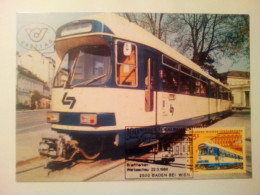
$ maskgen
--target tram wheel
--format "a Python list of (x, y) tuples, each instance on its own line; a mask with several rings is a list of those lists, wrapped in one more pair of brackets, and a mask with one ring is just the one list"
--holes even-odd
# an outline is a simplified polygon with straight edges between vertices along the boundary
[(93, 160), (99, 157), (103, 150), (104, 146), (104, 142), (105, 138), (102, 136), (87, 136), (89, 137), (84, 140), (84, 143), (81, 143), (80, 146), (80, 151), (82, 155), (83, 155), (85, 159), (89, 160)]

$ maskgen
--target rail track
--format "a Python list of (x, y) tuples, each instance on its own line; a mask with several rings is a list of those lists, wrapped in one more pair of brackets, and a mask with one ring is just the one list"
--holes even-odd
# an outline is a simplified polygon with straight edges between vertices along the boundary
[[(94, 178), (112, 170), (122, 165), (122, 169), (124, 169), (125, 158), (115, 160), (109, 159), (103, 159), (94, 161), (88, 160), (90, 161), (84, 161), (84, 163), (73, 162), (71, 165), (67, 166), (60, 167), (55, 170), (45, 169), (45, 160), (32, 161), (28, 161), (28, 164), (25, 164), (17, 166), (16, 176), (16, 180), (21, 182), (44, 181), (85, 181), (94, 180)], [(115, 178), (115, 176), (110, 175)]]
[[(17, 163), (16, 172), (16, 180), (19, 182), (25, 182), (40, 181), (47, 182), (68, 181), (94, 181), (103, 178), (102, 174), (106, 174), (107, 180), (125, 180), (125, 162), (132, 159), (126, 158), (124, 149), (117, 150), (109, 147), (106, 150), (105, 154), (97, 160), (77, 160), (70, 162), (57, 163), (55, 166), (55, 162), (53, 163), (53, 167), (48, 166), (46, 169), (46, 162), (48, 162), (48, 158), (44, 157), (39, 157), (20, 162)], [(146, 158), (151, 159), (154, 154), (145, 149), (146, 150), (141, 149), (141, 152), (137, 154), (133, 154), (134, 158)], [(175, 161), (167, 165), (169, 166), (181, 169), (185, 168), (186, 165)], [(119, 171), (121, 173), (118, 174), (113, 170)]]
[[(124, 155), (124, 149), (118, 149), (107, 147), (104, 155), (96, 160), (84, 160), (78, 159), (74, 161), (58, 163), (54, 162), (50, 167), (48, 162), (52, 162), (46, 157), (38, 157), (19, 162), (16, 165), (16, 180), (21, 182), (44, 181), (83, 181), (94, 180), (98, 176), (102, 175), (102, 174), (110, 171), (117, 167), (124, 164), (125, 160)], [(112, 175), (110, 176), (116, 179), (117, 175)], [(46, 168), (47, 163), (48, 167)], [(124, 169), (124, 166), (121, 167)], [(117, 179), (120, 180), (121, 178)]]

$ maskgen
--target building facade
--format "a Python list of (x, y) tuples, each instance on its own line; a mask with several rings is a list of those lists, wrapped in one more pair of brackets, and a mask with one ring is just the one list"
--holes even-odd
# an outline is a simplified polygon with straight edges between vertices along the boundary
[[(17, 52), (16, 56), (17, 58), (17, 77), (16, 96), (16, 100), (18, 108), (48, 108), (50, 105), (51, 88), (52, 88), (55, 71), (55, 61), (49, 57), (45, 56), (36, 50), (30, 50), (21, 55)], [(33, 100), (36, 92), (42, 98), (37, 101)]]
[(222, 73), (221, 76), (221, 81), (229, 86), (231, 90), (232, 95), (233, 107), (236, 108), (250, 108), (250, 74), (249, 72), (237, 71), (227, 71), (229, 72)]
[(31, 99), (32, 96), (34, 91), (37, 91), (42, 94), (44, 91), (44, 85), (45, 85), (44, 81), (43, 81), (31, 72), (28, 70), (18, 65), (17, 68), (17, 77), (16, 96), (16, 100), (17, 104), (23, 105), (25, 107), (31, 107), (32, 104)]
[(50, 88), (52, 87), (55, 71), (55, 62), (52, 58), (44, 56), (43, 54), (36, 50), (30, 50), (18, 57), (17, 64), (22, 67), (28, 70), (33, 74), (35, 75), (43, 81), (47, 83), (48, 87)]

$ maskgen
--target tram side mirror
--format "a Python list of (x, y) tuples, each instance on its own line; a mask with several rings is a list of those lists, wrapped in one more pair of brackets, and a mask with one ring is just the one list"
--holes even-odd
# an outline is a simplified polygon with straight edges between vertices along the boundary
[(123, 52), (124, 56), (130, 56), (132, 51), (132, 47), (131, 43), (127, 42), (125, 42), (123, 48)]

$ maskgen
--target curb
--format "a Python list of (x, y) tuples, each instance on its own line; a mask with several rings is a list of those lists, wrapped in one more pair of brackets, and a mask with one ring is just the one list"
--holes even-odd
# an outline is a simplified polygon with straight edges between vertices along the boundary
[(46, 111), (51, 110), (49, 109), (36, 109), (32, 110), (16, 110), (16, 113), (27, 112), (33, 112)]

